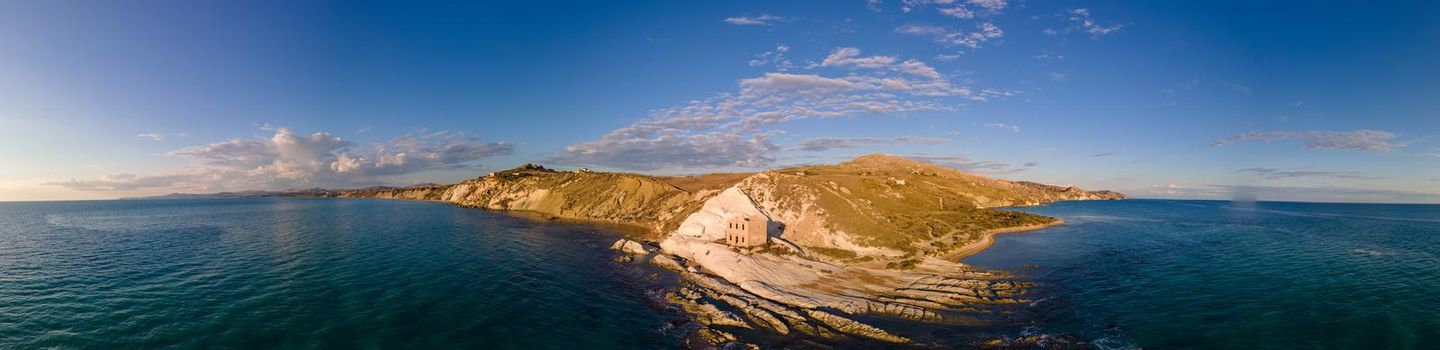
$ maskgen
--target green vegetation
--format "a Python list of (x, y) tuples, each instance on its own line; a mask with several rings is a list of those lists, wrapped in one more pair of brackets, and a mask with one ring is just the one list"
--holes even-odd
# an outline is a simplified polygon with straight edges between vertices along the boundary
[(818, 207), (827, 214), (824, 219), (827, 229), (844, 232), (861, 244), (894, 249), (904, 253), (931, 254), (973, 241), (989, 230), (1044, 224), (1056, 220), (1045, 216), (986, 208), (993, 206), (1048, 202), (1068, 198), (1053, 189), (976, 176), (929, 164), (892, 156), (872, 155), (837, 165), (796, 167), (772, 172), (764, 186), (774, 192), (772, 196), (782, 208)]
[(809, 251), (830, 257), (841, 259), (851, 259), (856, 258), (858, 254), (852, 251), (838, 248), (818, 247), (806, 247)]
[(894, 262), (890, 262), (886, 264), (886, 269), (912, 270), (916, 268), (920, 261), (919, 259), (907, 259)]

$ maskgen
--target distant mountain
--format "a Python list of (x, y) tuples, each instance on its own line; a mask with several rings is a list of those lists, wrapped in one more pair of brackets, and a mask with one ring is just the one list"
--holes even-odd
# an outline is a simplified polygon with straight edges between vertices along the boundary
[[(143, 197), (130, 197), (121, 199), (186, 199), (209, 198), (252, 198), (275, 197), (335, 197), (339, 196), (340, 191), (317, 188), (311, 188), (309, 189), (295, 189), (276, 191), (239, 191), (198, 194), (186, 193), (173, 193), (164, 195)], [(378, 186), (374, 187), (364, 188), (367, 190), (381, 190), (396, 189), (393, 187)]]

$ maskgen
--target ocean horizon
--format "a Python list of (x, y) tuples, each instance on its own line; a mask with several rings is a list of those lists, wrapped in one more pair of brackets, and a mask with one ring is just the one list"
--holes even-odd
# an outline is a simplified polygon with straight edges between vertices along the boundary
[[(609, 246), (622, 232), (587, 224), (538, 220), (432, 202), (361, 199), (296, 199), (264, 198), (0, 203), (0, 348), (424, 347), (429, 348), (672, 348), (680, 345), (687, 326), (682, 315), (656, 306), (654, 294), (675, 284), (644, 264), (617, 262)], [(1068, 202), (1014, 209), (1061, 218), (1069, 224), (1038, 231), (999, 235), (993, 247), (964, 260), (979, 269), (1012, 274), (1033, 286), (1026, 292), (1027, 303), (982, 326), (902, 326), (893, 331), (916, 338), (918, 346), (977, 347), (983, 339), (1039, 339), (1040, 347), (1159, 348), (1428, 348), (1440, 338), (1440, 302), (1430, 291), (1439, 287), (1440, 206), (1290, 203), (1238, 203), (1215, 201), (1129, 200)], [(868, 347), (874, 343), (842, 342), (819, 343), (834, 347)]]

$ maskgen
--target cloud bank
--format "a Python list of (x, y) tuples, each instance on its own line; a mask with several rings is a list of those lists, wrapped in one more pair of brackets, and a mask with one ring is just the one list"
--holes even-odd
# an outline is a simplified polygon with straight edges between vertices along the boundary
[(1368, 176), (1360, 172), (1325, 171), (1290, 169), (1265, 168), (1250, 168), (1238, 170), (1237, 172), (1254, 174), (1266, 179), (1276, 180), (1280, 180), (1300, 178), (1325, 178), (1348, 179), (1370, 180), (1377, 179), (1383, 179), (1383, 177)]
[(771, 72), (737, 81), (737, 91), (654, 111), (645, 119), (609, 132), (599, 139), (565, 147), (549, 162), (633, 170), (652, 170), (680, 168), (764, 167), (777, 161), (776, 152), (788, 149), (825, 149), (862, 142), (855, 140), (823, 140), (795, 147), (778, 146), (773, 139), (784, 132), (778, 125), (801, 120), (880, 115), (894, 115), (920, 111), (954, 110), (957, 102), (981, 101), (1008, 94), (1000, 91), (986, 90), (974, 91), (970, 87), (954, 85), (944, 74), (922, 61), (886, 55), (867, 56), (858, 48), (842, 47), (833, 50), (820, 62), (805, 68), (807, 72)]
[(1353, 131), (1262, 131), (1248, 132), (1212, 142), (1212, 146), (1219, 147), (1245, 142), (1254, 142), (1271, 143), (1284, 140), (1302, 140), (1307, 148), (1321, 150), (1354, 150), (1384, 153), (1409, 144), (1407, 142), (1395, 142), (1396, 134), (1390, 131), (1361, 129)]
[(766, 14), (762, 14), (758, 16), (739, 16), (726, 18), (722, 21), (733, 25), (746, 26), (770, 26), (777, 22), (783, 21), (787, 18)]
[(484, 143), (462, 133), (442, 132), (406, 135), (386, 142), (358, 148), (351, 142), (326, 132), (298, 133), (290, 128), (265, 128), (275, 131), (271, 137), (235, 139), (173, 150), (166, 155), (191, 160), (193, 165), (184, 171), (173, 174), (143, 176), (132, 174), (115, 174), (93, 179), (74, 179), (63, 181), (50, 181), (45, 184), (86, 191), (125, 191), (147, 189), (171, 189), (177, 191), (257, 190), (311, 187), (339, 187), (387, 183), (388, 177), (433, 170), (458, 169), (477, 166), (479, 160), (489, 157), (510, 154), (514, 146), (503, 142)]
[(931, 137), (911, 136), (900, 136), (902, 137), (886, 138), (867, 137), (849, 138), (831, 137), (810, 139), (805, 141), (794, 147), (796, 150), (817, 152), (835, 149), (846, 149), (863, 147), (882, 146), (886, 146), (910, 143), (915, 144), (943, 144), (951, 142), (947, 139)]

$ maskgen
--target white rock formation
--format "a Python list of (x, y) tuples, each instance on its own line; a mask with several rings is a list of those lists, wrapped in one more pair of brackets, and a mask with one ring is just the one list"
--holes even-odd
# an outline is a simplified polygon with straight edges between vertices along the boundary
[(646, 255), (653, 252), (653, 248), (648, 247), (641, 243), (632, 240), (624, 239), (619, 239), (611, 247), (611, 249), (621, 251), (633, 255)]
[[(930, 259), (925, 260), (916, 271), (897, 271), (856, 266), (837, 266), (796, 256), (765, 253), (749, 254), (719, 242), (724, 238), (724, 220), (733, 215), (761, 215), (772, 218), (738, 187), (731, 187), (706, 202), (701, 209), (685, 219), (677, 230), (660, 243), (661, 252), (685, 260), (685, 270), (680, 270), (681, 264), (662, 254), (651, 262), (680, 272), (687, 279), (712, 292), (712, 297), (741, 310), (752, 323), (785, 334), (796, 329), (818, 329), (809, 322), (816, 322), (837, 331), (889, 342), (908, 342), (908, 339), (824, 310), (832, 310), (850, 314), (886, 314), (917, 320), (939, 322), (945, 318), (935, 311), (953, 310), (969, 303), (1014, 303), (1008, 288), (990, 281), (965, 279), (970, 273), (962, 265)], [(696, 273), (695, 266), (705, 273)], [(625, 248), (618, 241), (617, 248)]]
[(730, 187), (706, 202), (701, 209), (687, 217), (680, 226), (676, 234), (696, 239), (707, 240), (718, 240), (724, 238), (724, 222), (726, 218), (739, 215), (759, 215), (770, 218), (768, 214), (759, 209), (749, 197), (735, 187)]

